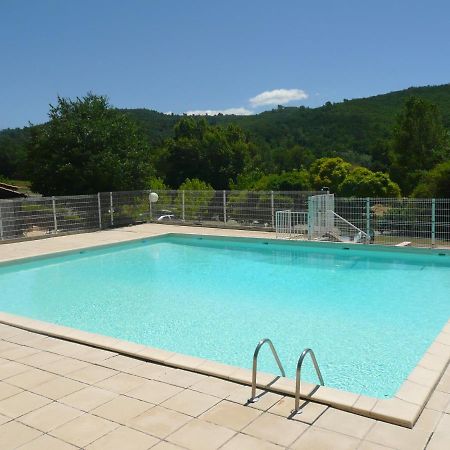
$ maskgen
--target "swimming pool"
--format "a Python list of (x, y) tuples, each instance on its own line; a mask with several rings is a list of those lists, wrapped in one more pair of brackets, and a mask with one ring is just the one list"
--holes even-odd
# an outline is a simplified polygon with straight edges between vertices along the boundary
[[(312, 347), (315, 351), (327, 385), (381, 398), (394, 394), (447, 321), (450, 310), (450, 257), (430, 254), (366, 250), (350, 247), (313, 245), (260, 240), (171, 236), (0, 266), (0, 310), (183, 353), (250, 368), (253, 351), (260, 338), (270, 337), (274, 342), (289, 376), (293, 376), (297, 359), (304, 347)], [(261, 353), (260, 369), (277, 372), (270, 355)], [(315, 381), (313, 374), (305, 369), (305, 380)]]

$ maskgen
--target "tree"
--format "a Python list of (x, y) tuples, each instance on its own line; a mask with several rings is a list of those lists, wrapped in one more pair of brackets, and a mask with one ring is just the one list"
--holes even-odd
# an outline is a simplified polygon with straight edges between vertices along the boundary
[(103, 191), (140, 189), (149, 187), (147, 181), (152, 174), (152, 170), (148, 143), (134, 122), (118, 110), (111, 108), (106, 98), (89, 93), (85, 97), (72, 100), (58, 97), (57, 106), (50, 106), (49, 122), (42, 126), (33, 128), (29, 146), (28, 159), (32, 189), (45, 195), (88, 194)]
[(238, 174), (243, 171), (249, 154), (249, 145), (241, 129), (231, 124), (225, 128), (209, 125), (205, 118), (195, 119), (191, 117), (185, 117), (176, 124), (174, 131), (174, 138), (166, 141), (165, 146), (163, 166), (168, 184), (174, 186), (178, 186), (186, 179), (198, 178), (218, 189), (227, 189), (231, 180), (235, 181)]
[(449, 144), (448, 135), (445, 129), (437, 106), (425, 100), (415, 97), (410, 97), (406, 102), (403, 110), (397, 118), (397, 124), (394, 130), (392, 149), (390, 156), (392, 165), (391, 172), (392, 178), (398, 183), (405, 194), (410, 194), (424, 173), (449, 156)]
[(413, 192), (413, 196), (416, 197), (450, 198), (450, 160), (445, 162), (444, 162), (437, 165), (425, 175)]
[(387, 174), (380, 172), (373, 172), (366, 168), (362, 167), (357, 167), (350, 172), (339, 186), (337, 193), (342, 196), (349, 197), (400, 197), (401, 194), (399, 186), (391, 180)]
[(338, 157), (332, 158), (321, 158), (315, 161), (311, 166), (310, 170), (311, 182), (314, 189), (320, 189), (323, 187), (328, 187), (332, 193), (337, 193), (339, 186), (350, 172), (352, 167), (351, 164)]
[(214, 191), (212, 186), (198, 179), (186, 179), (179, 187), (179, 191), (176, 200), (176, 205), (178, 210), (181, 210), (183, 201), (183, 190), (184, 192), (184, 202), (185, 218), (189, 220), (196, 219), (200, 219), (202, 214), (206, 211), (210, 202), (214, 196)]
[(285, 172), (281, 174), (271, 174), (263, 176), (250, 187), (252, 190), (263, 191), (305, 191), (311, 189), (309, 175), (306, 170), (294, 170), (289, 172)]

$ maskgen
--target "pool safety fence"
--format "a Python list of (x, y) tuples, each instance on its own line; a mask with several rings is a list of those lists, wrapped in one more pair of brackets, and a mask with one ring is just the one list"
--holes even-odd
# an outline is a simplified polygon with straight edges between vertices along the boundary
[(278, 238), (320, 240), (396, 245), (398, 244), (429, 247), (450, 245), (450, 199), (372, 198), (343, 198), (321, 192), (293, 191), (217, 191), (147, 190), (124, 192), (104, 192), (92, 195), (37, 197), (18, 199), (0, 200), (0, 240), (5, 241), (111, 228), (143, 223), (182, 224), (212, 227), (275, 231)]

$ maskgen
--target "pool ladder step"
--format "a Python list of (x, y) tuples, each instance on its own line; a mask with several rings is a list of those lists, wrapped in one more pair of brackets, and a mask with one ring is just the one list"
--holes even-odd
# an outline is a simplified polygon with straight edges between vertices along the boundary
[[(271, 340), (267, 338), (260, 341), (256, 347), (253, 356), (252, 377), (251, 396), (247, 402), (252, 403), (256, 402), (260, 398), (256, 395), (257, 369), (257, 365), (259, 353), (263, 345), (267, 343), (269, 346), (276, 362), (280, 370), (282, 376), (285, 377), (285, 372), (277, 352)], [(295, 405), (293, 412), (294, 414), (298, 412), (300, 408), (300, 406), (301, 371), (305, 357), (309, 354), (311, 359), (320, 383), (323, 387), (324, 381), (315, 354), (311, 348), (306, 348), (301, 354), (298, 360), (296, 371)]]

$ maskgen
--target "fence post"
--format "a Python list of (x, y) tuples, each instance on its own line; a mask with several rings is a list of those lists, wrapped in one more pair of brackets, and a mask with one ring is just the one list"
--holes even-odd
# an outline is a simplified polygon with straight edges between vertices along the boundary
[(371, 239), (370, 228), (371, 224), (370, 203), (370, 199), (368, 196), (366, 199), (366, 243), (370, 243)]
[(185, 192), (186, 191), (182, 190), (182, 220), (184, 223), (185, 219)]
[(227, 221), (227, 215), (226, 198), (226, 192), (227, 191), (223, 190), (223, 209), (224, 223), (228, 222)]
[(3, 224), (2, 215), (2, 207), (0, 204), (0, 240), (3, 240), (4, 238)]
[(274, 193), (275, 192), (271, 191), (271, 210), (272, 226), (273, 230), (275, 227), (275, 216), (274, 199)]
[(102, 224), (101, 207), (101, 198), (100, 191), (97, 195), (98, 205), (98, 213), (99, 225), (99, 229), (102, 229)]
[(113, 195), (111, 191), (110, 194), (110, 212), (111, 226), (115, 225), (114, 224), (114, 219), (113, 202)]
[(53, 211), (54, 227), (54, 232), (57, 233), (57, 225), (56, 208), (56, 203), (55, 196), (52, 196), (52, 207)]
[(434, 197), (432, 200), (432, 209), (431, 228), (431, 243), (433, 248), (435, 245), (436, 224), (436, 210), (435, 212), (436, 206), (436, 200)]

